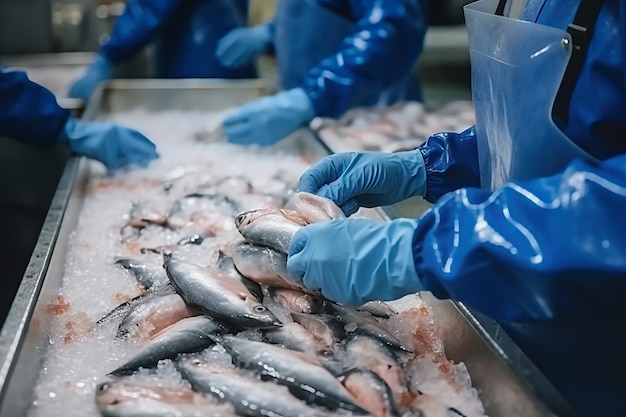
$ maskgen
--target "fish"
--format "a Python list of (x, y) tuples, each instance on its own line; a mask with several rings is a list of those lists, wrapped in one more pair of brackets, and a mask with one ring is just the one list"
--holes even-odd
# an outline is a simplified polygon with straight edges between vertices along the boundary
[(382, 378), (389, 387), (394, 396), (395, 403), (402, 411), (406, 411), (401, 407), (406, 407), (412, 403), (417, 395), (409, 392), (407, 377), (404, 370), (402, 360), (389, 349), (389, 348), (376, 338), (370, 336), (360, 335), (356, 335), (345, 345), (345, 350), (347, 361), (345, 366), (348, 370), (353, 368), (370, 371)]
[(388, 417), (401, 416), (396, 407), (391, 390), (385, 381), (379, 376), (371, 371), (356, 369), (351, 369), (342, 376), (342, 383), (364, 409), (368, 410), (374, 417)]
[(356, 414), (369, 414), (358, 405), (353, 397), (329, 371), (325, 369), (317, 358), (310, 355), (261, 342), (247, 340), (227, 335), (213, 337), (231, 356), (233, 363), (237, 366), (257, 372), (264, 378), (275, 380), (278, 384), (285, 385), (292, 394), (310, 404), (315, 404), (333, 410), (340, 408)]
[(102, 417), (232, 417), (237, 416), (233, 407), (228, 404), (221, 404), (212, 397), (195, 392), (188, 388), (170, 388), (142, 385), (123, 380), (117, 380), (100, 383), (96, 388), (96, 405)]
[(146, 340), (150, 339), (156, 334), (167, 327), (185, 318), (201, 314), (192, 308), (188, 307), (180, 295), (176, 294), (166, 294), (168, 295), (150, 297), (143, 299), (144, 300), (131, 308), (122, 321), (118, 329), (117, 336), (120, 338), (136, 338)]
[(400, 350), (409, 353), (414, 353), (411, 349), (407, 347), (395, 336), (384, 327), (373, 317), (364, 315), (355, 310), (329, 302), (325, 303), (330, 313), (342, 322), (347, 333), (353, 333), (370, 335), (378, 339), (394, 349)]
[(291, 242), (295, 233), (303, 227), (307, 225), (306, 221), (296, 211), (280, 209), (259, 209), (242, 213), (237, 216), (235, 220), (235, 225), (240, 233), (248, 242), (256, 245), (270, 248), (282, 253), (288, 255)]
[(284, 308), (292, 312), (311, 314), (316, 314), (321, 312), (325, 301), (315, 296), (296, 289), (291, 289), (270, 287), (267, 292), (271, 298)]
[(172, 206), (167, 216), (167, 227), (172, 230), (178, 230), (195, 223), (194, 218), (196, 214), (202, 213), (205, 217), (209, 215), (213, 222), (217, 222), (222, 219), (236, 216), (239, 211), (235, 209), (235, 202), (231, 199), (223, 194), (198, 191), (187, 195), (175, 201)]
[(315, 336), (301, 325), (295, 322), (289, 322), (282, 327), (271, 329), (267, 329), (262, 332), (265, 341), (270, 343), (277, 344), (284, 346), (285, 348), (315, 355), (328, 356), (332, 354), (326, 345), (315, 338)]
[(128, 258), (117, 258), (114, 263), (123, 269), (129, 272), (134, 276), (138, 283), (146, 289), (149, 290), (156, 287), (162, 287), (169, 283), (169, 280), (162, 266), (150, 265), (139, 260)]
[(223, 322), (240, 326), (244, 328), (257, 328), (279, 326), (280, 324), (275, 316), (252, 295), (244, 285), (214, 270), (174, 259), (171, 254), (164, 254), (164, 265), (168, 276), (174, 287), (186, 303)]
[(241, 373), (234, 369), (213, 363), (204, 362), (199, 359), (189, 358), (183, 358), (177, 361), (177, 367), (183, 378), (189, 382), (194, 390), (212, 395), (221, 400), (225, 401), (233, 406), (238, 415), (250, 417), (317, 417), (328, 416), (327, 412), (310, 407), (295, 398), (283, 387), (270, 382), (265, 382)]
[(295, 208), (308, 223), (316, 223), (336, 219), (341, 219), (346, 217), (342, 210), (331, 200), (326, 198), (305, 192), (299, 192), (295, 197), (294, 202)]
[(160, 360), (169, 359), (175, 359), (179, 354), (197, 352), (215, 344), (214, 339), (210, 336), (227, 331), (225, 327), (207, 316), (196, 316), (183, 319), (166, 328), (158, 333), (129, 360), (108, 374), (118, 376), (132, 374), (140, 368), (150, 368), (156, 365)]
[(207, 236), (203, 236), (198, 234), (194, 234), (194, 235), (189, 236), (182, 239), (177, 242), (177, 245), (201, 245), (204, 240)]
[(248, 243), (240, 243), (235, 246), (233, 252), (233, 261), (236, 268), (243, 276), (259, 284), (297, 290), (302, 288), (291, 281), (287, 271), (287, 255), (281, 252), (272, 249), (268, 247), (259, 246)]
[(220, 272), (233, 279), (242, 283), (259, 301), (263, 301), (263, 293), (259, 284), (245, 277), (237, 270), (232, 257), (228, 256), (223, 250), (219, 250), (216, 266)]
[(294, 321), (302, 325), (307, 330), (313, 334), (316, 339), (324, 343), (330, 350), (334, 350), (338, 343), (345, 338), (346, 334), (342, 324), (333, 316), (326, 314), (318, 314), (314, 315), (292, 312), (291, 315)]
[(357, 311), (364, 311), (375, 317), (387, 319), (399, 313), (387, 304), (387, 303), (380, 301), (370, 301), (356, 308)]
[(97, 321), (96, 324), (101, 325), (109, 322), (118, 318), (123, 317), (129, 313), (134, 306), (140, 303), (145, 299), (155, 295), (152, 293), (144, 293), (116, 306), (116, 307), (104, 316)]

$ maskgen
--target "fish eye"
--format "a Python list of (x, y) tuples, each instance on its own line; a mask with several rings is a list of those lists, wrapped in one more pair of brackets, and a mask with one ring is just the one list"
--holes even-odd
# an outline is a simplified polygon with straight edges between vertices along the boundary
[(262, 313), (267, 311), (267, 308), (265, 306), (261, 305), (258, 305), (254, 307), (254, 311), (257, 313)]
[(197, 366), (201, 365), (201, 361), (198, 359), (194, 359), (190, 362), (194, 365)]
[(101, 383), (97, 388), (98, 391), (101, 392), (107, 391), (107, 390), (111, 388), (111, 384), (108, 382), (103, 382), (105, 383)]

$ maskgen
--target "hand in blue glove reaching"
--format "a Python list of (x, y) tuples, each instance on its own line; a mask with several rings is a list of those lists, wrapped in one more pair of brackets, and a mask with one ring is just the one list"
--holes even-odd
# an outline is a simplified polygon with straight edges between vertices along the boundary
[(242, 28), (234, 29), (221, 39), (218, 43), (216, 51), (216, 56), (222, 65), (228, 68), (238, 68), (249, 64), (261, 53), (268, 48), (272, 40), (270, 27), (269, 23), (251, 28)]
[(77, 154), (100, 161), (111, 171), (133, 164), (144, 167), (148, 165), (150, 161), (158, 157), (155, 144), (139, 132), (107, 122), (90, 122), (69, 118), (62, 131), (60, 141), (68, 145), (71, 150)]
[(393, 204), (414, 196), (424, 196), (426, 189), (426, 171), (423, 158), (418, 150), (395, 153), (367, 152), (352, 152), (335, 154), (324, 158), (304, 172), (300, 178), (299, 189), (305, 192), (316, 194), (334, 201), (344, 212), (348, 216), (354, 213), (361, 207), (375, 207)]
[(312, 120), (315, 116), (313, 106), (303, 89), (297, 88), (276, 94), (276, 95), (262, 98), (247, 104), (223, 121), (223, 130), (229, 142), (241, 145), (248, 145), (257, 144), (263, 146), (272, 145), (289, 135)]
[(416, 273), (413, 256), (413, 238), (418, 220), (399, 219), (388, 222), (383, 221), (343, 219), (309, 225), (298, 231), (295, 235), (290, 248), (287, 266), (290, 277), (297, 283), (311, 290), (320, 290), (326, 298), (351, 306), (358, 306), (373, 300), (393, 300), (424, 289)]
[(114, 65), (105, 57), (99, 54), (98, 54), (83, 76), (73, 83), (73, 84), (70, 88), (68, 95), (71, 98), (82, 99), (86, 101), (88, 100), (99, 83), (109, 79), (113, 76), (114, 70)]

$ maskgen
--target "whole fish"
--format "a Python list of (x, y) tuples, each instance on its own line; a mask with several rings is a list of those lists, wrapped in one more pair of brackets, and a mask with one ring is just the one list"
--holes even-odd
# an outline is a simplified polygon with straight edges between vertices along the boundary
[(370, 301), (356, 308), (357, 311), (364, 311), (375, 317), (387, 319), (399, 313), (383, 301)]
[(240, 214), (235, 221), (235, 225), (243, 237), (249, 242), (259, 246), (268, 247), (286, 255), (288, 254), (291, 241), (295, 233), (301, 228), (307, 224), (297, 212), (288, 210), (264, 209), (258, 209)]
[(96, 389), (96, 403), (98, 410), (103, 417), (229, 417), (236, 416), (233, 407), (227, 404), (220, 404), (212, 398), (185, 388), (174, 388), (154, 387), (136, 384), (122, 380), (100, 383)]
[(300, 289), (300, 287), (292, 282), (288, 277), (287, 266), (287, 255), (267, 247), (258, 246), (248, 243), (241, 243), (236, 245), (233, 251), (233, 261), (236, 268), (242, 275), (257, 283), (274, 287), (278, 287), (292, 289)]
[(336, 219), (341, 219), (346, 217), (342, 210), (331, 200), (312, 194), (304, 192), (299, 192), (295, 197), (294, 202), (295, 208), (308, 223), (316, 223)]
[(240, 373), (236, 370), (217, 364), (204, 362), (198, 359), (186, 358), (177, 361), (177, 366), (184, 379), (190, 383), (194, 390), (212, 395), (231, 404), (239, 415), (251, 417), (320, 417), (328, 415), (328, 413), (310, 407), (293, 397), (285, 388), (270, 382), (264, 382)]
[(150, 368), (156, 365), (160, 360), (176, 358), (179, 354), (196, 352), (204, 349), (214, 344), (213, 335), (226, 331), (224, 327), (217, 323), (207, 316), (196, 316), (183, 319), (159, 332), (152, 340), (142, 347), (138, 353), (128, 361), (110, 373), (115, 376), (131, 374), (140, 368)]
[(346, 389), (350, 392), (363, 408), (367, 410), (375, 417), (384, 417), (401, 416), (396, 408), (392, 393), (389, 387), (381, 377), (370, 371), (357, 369), (353, 369), (344, 374), (342, 379), (342, 383)]
[(167, 327), (185, 318), (201, 314), (192, 308), (188, 307), (180, 295), (174, 293), (162, 296), (148, 297), (133, 307), (126, 315), (119, 326), (117, 336), (121, 338), (129, 337), (147, 340)]
[(218, 343), (223, 346), (233, 359), (233, 363), (242, 368), (256, 371), (264, 378), (270, 378), (285, 386), (296, 396), (309, 403), (326, 407), (332, 410), (340, 408), (359, 414), (368, 414), (365, 410), (358, 406), (352, 396), (331, 373), (324, 368), (319, 360), (313, 356), (266, 343), (247, 340), (226, 335), (214, 338)]
[(263, 301), (263, 293), (259, 284), (245, 277), (237, 270), (232, 257), (228, 256), (223, 250), (219, 250), (216, 266), (223, 274), (243, 284), (259, 301)]
[(166, 273), (162, 266), (150, 265), (144, 262), (135, 259), (127, 258), (117, 258), (114, 263), (132, 274), (140, 285), (147, 289), (164, 286), (169, 283)]
[(324, 301), (317, 297), (299, 290), (270, 287), (267, 292), (269, 296), (284, 308), (292, 312), (311, 314), (316, 314), (322, 312)]
[(185, 301), (189, 305), (197, 308), (223, 322), (232, 323), (245, 328), (254, 327), (259, 328), (280, 325), (275, 316), (252, 295), (243, 284), (210, 269), (196, 265), (176, 260), (170, 254), (164, 254), (164, 266), (172, 284)]

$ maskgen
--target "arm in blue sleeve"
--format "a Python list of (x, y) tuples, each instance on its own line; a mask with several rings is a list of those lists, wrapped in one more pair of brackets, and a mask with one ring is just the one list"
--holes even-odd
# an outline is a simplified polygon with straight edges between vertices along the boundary
[(61, 132), (70, 115), (68, 110), (59, 106), (54, 95), (47, 89), (31, 81), (24, 72), (4, 69), (0, 65), (0, 135), (22, 141), (29, 144), (42, 147), (52, 145), (58, 141)]
[(128, 0), (124, 12), (117, 20), (107, 43), (100, 48), (100, 53), (113, 63), (118, 64), (130, 58), (155, 38), (159, 31), (185, 0)]
[(460, 133), (445, 132), (433, 135), (422, 145), (418, 148), (423, 157), (426, 169), (426, 193), (424, 197), (427, 201), (434, 203), (443, 195), (464, 187), (480, 187), (480, 181), (476, 135), (476, 130), (474, 126)]
[(461, 189), (447, 195), (420, 219), (414, 237), (414, 258), (417, 273), (425, 286), (437, 297), (458, 300), (496, 319), (525, 322), (552, 319), (594, 319), (626, 317), (626, 309), (623, 296), (626, 287), (626, 221), (623, 216), (626, 211), (626, 153), (597, 165), (575, 159), (560, 175), (528, 181), (510, 183), (494, 193), (478, 189)]
[(351, 35), (344, 39), (337, 53), (321, 62), (307, 73), (302, 87), (312, 101), (317, 117), (337, 117), (358, 103), (362, 105), (373, 104), (382, 90), (411, 70), (422, 49), (423, 41), (427, 27), (427, 18), (422, 1), (404, 0), (388, 0), (362, 1), (352, 0), (352, 14), (357, 17), (357, 22)]

